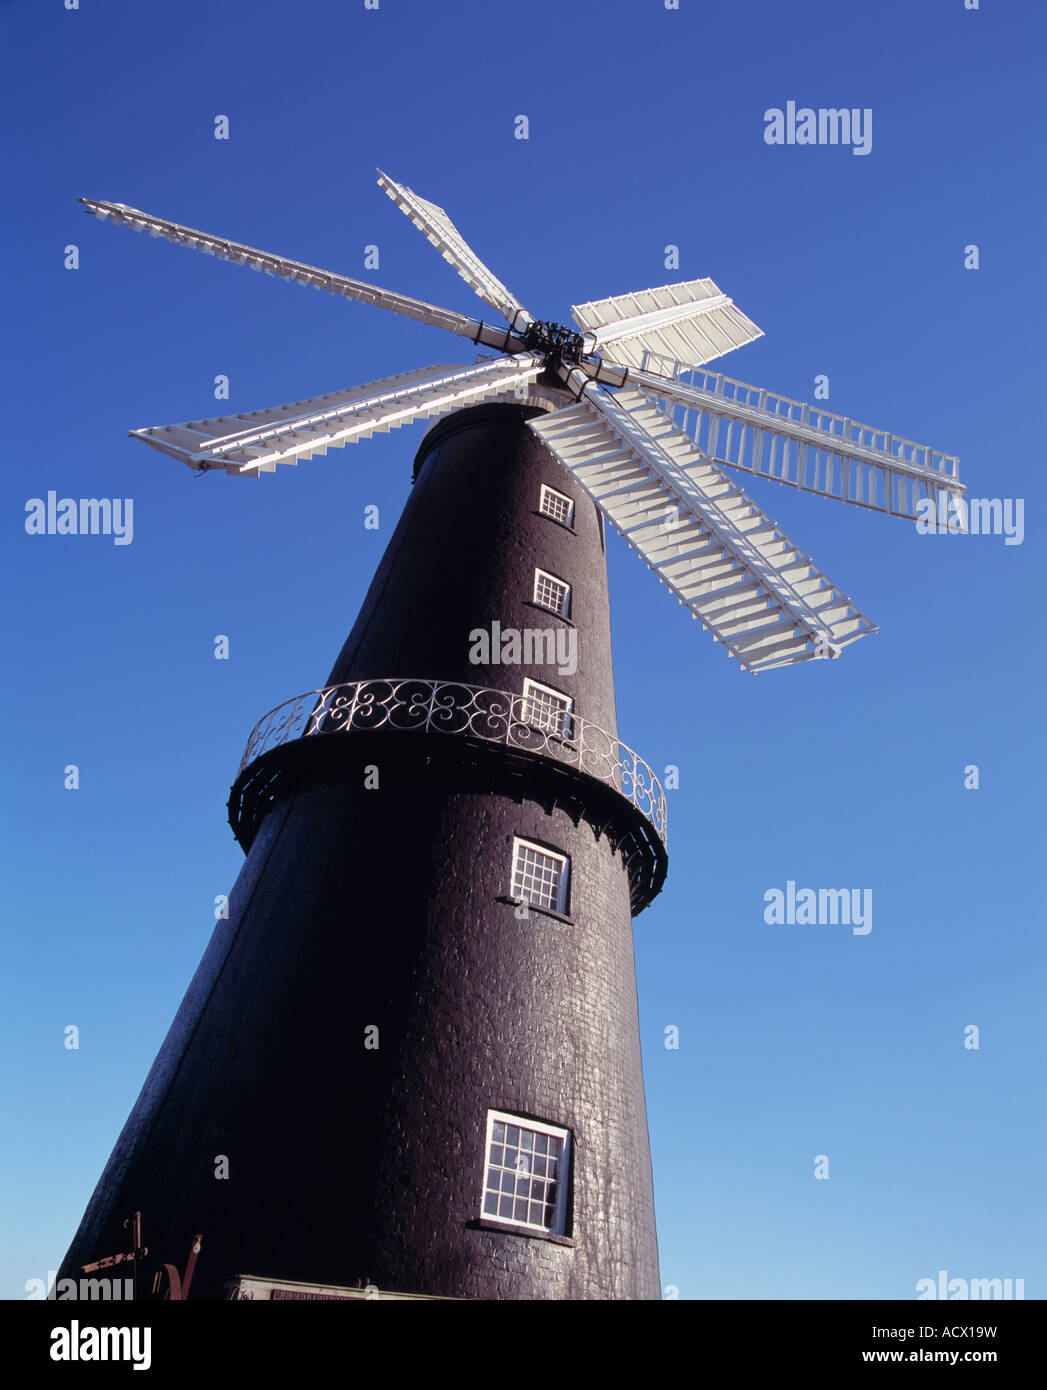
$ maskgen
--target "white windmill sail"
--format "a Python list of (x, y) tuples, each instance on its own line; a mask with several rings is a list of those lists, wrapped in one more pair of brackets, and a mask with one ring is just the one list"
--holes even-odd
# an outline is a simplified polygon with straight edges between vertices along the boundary
[(379, 184), (477, 293), (511, 322), (501, 327), (145, 214), (122, 204), (80, 200), (93, 215), (275, 275), (376, 305), (496, 349), (507, 355), (469, 368), (440, 365), (274, 409), (130, 432), (137, 438), (201, 471), (216, 468), (250, 476), (415, 420), (531, 387), (551, 373), (562, 385), (539, 388), (548, 399), (579, 402), (528, 422), (659, 577), (749, 671), (830, 655), (876, 628), (721, 471), (720, 464), (860, 506), (912, 518), (923, 500), (962, 497), (957, 458), (826, 411), (702, 370), (703, 364), (762, 335), (709, 278), (684, 282), (574, 306), (579, 335), (558, 324), (535, 321), (465, 242), (444, 210), (382, 174)]
[(521, 339), (480, 320), (348, 277), (159, 218), (123, 204), (80, 198), (86, 211), (100, 219), (179, 244), (236, 264), (250, 265), (253, 270), (373, 305), (508, 352), (520, 351), (524, 345)]
[(828, 655), (876, 629), (727, 477), (638, 390), (628, 389), (612, 394), (589, 385), (578, 405), (529, 421), (529, 426), (580, 482), (619, 531), (659, 577), (747, 670), (757, 671)]
[(575, 322), (595, 340), (595, 350), (610, 361), (630, 367), (640, 367), (647, 351), (698, 364), (708, 362), (763, 335), (762, 330), (740, 311), (711, 279), (706, 278), (620, 295), (571, 307)]
[(200, 471), (223, 468), (230, 474), (256, 476), (261, 472), (273, 472), (278, 464), (293, 464), (381, 432), (463, 407), (533, 382), (544, 368), (540, 354), (521, 354), (515, 357), (494, 359), (469, 368), (440, 364), (307, 400), (258, 411), (131, 431), (132, 436)]
[(939, 492), (961, 498), (966, 488), (959, 482), (957, 458), (807, 403), (651, 354), (644, 369), (630, 373), (630, 379), (654, 399), (666, 402), (665, 409), (672, 421), (714, 461), (807, 491), (909, 519), (916, 519), (918, 503), (930, 498), (936, 511)]
[(534, 320), (518, 300), (475, 253), (442, 208), (424, 199), (379, 170), (378, 184), (484, 302), (497, 309), (513, 326), (523, 328)]

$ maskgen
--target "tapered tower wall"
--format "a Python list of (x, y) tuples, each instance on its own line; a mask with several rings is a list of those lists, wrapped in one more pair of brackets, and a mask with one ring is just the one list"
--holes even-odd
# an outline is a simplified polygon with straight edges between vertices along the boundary
[[(329, 683), (383, 675), (426, 674), (520, 692), (524, 675), (552, 685), (574, 698), (578, 713), (613, 734), (616, 726), (603, 521), (595, 505), (520, 420), (535, 410), (495, 404), (458, 412), (431, 429), (417, 458), (415, 486), (352, 630), (330, 674)], [(469, 633), (495, 622), (503, 629), (564, 630), (576, 643), (577, 671), (570, 673), (549, 665), (472, 663)], [(564, 622), (533, 603), (536, 568), (571, 583), (570, 610)], [(542, 482), (575, 501), (571, 526), (564, 526), (539, 512)], [(400, 670), (409, 651), (412, 670)]]
[[(543, 755), (432, 726), (398, 728), (388, 722), (297, 740), (262, 755), (234, 787), (233, 821), (249, 852), (230, 901), (93, 1198), (60, 1273), (127, 1246), (122, 1219), (140, 1209), (149, 1260), (183, 1265), (193, 1234), (204, 1234), (192, 1296), (220, 1297), (229, 1280), (247, 1275), (463, 1298), (656, 1298), (659, 1292), (650, 1161), (642, 1078), (630, 907), (638, 883), (625, 851), (640, 815), (617, 789)], [(328, 684), (411, 676), (521, 693), (525, 675), (572, 696), (576, 714), (615, 732), (602, 526), (593, 505), (526, 428), (520, 408), (496, 405), (458, 413), (432, 431), (420, 451), (417, 483)], [(570, 1131), (571, 1149), (563, 1234), (546, 1235), (483, 1213), (488, 1112), (494, 1110)], [(570, 582), (578, 661), (575, 672), (469, 661), (472, 628), (553, 628), (562, 620), (532, 605), (535, 566)], [(518, 836), (569, 858), (569, 892), (562, 911), (521, 910), (512, 900), (513, 845)], [(570, 529), (538, 512), (542, 482), (576, 502)], [(214, 1176), (219, 1155), (228, 1159), (228, 1179)]]

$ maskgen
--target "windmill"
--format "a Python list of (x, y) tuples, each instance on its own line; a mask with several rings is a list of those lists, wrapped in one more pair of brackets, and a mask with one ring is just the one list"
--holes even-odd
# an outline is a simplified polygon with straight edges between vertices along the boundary
[[(145, 1213), (161, 1259), (205, 1235), (194, 1291), (201, 1297), (338, 1297), (362, 1278), (404, 1297), (658, 1297), (657, 1258), (632, 959), (631, 920), (659, 891), (666, 871), (664, 794), (649, 767), (616, 737), (602, 523), (609, 522), (742, 668), (751, 672), (837, 655), (874, 626), (730, 479), (725, 468), (907, 519), (963, 495), (955, 457), (704, 369), (762, 332), (707, 278), (576, 305), (573, 328), (534, 318), (471, 250), (444, 211), (382, 173), (378, 184), (502, 321), (491, 323), (111, 203), (81, 200), (92, 215), (279, 277), (395, 312), (495, 351), (469, 367), (440, 364), (275, 408), (130, 432), (193, 470), (256, 477), (380, 432), (439, 415), (416, 458), (416, 485), (352, 632), (325, 685), (274, 710), (253, 731), (230, 797), (230, 821), (249, 857), (233, 894), (233, 924), (219, 927), (86, 1213), (63, 1270), (83, 1269), (133, 1209)], [(500, 663), (495, 625), (483, 657), (467, 656), (461, 602), (476, 616), (542, 614), (529, 649)], [(393, 1040), (317, 1069), (312, 1059), (337, 1047), (336, 1012)], [(300, 1191), (293, 1134), (319, 1135), (313, 1202)], [(217, 1153), (251, 1175), (223, 1189), (206, 1169)], [(332, 1084), (358, 1114), (351, 1125), (329, 1115)], [(574, 634), (586, 653), (574, 671), (554, 641)], [(388, 930), (345, 943), (361, 912)], [(386, 777), (378, 797), (359, 773)], [(239, 1057), (234, 1078), (215, 1059)]]

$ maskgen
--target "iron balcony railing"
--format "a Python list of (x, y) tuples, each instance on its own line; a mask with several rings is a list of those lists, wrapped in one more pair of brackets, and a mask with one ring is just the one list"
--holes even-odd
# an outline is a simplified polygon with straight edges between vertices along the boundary
[(536, 702), (533, 697), (457, 682), (410, 678), (383, 678), (334, 685), (297, 696), (267, 713), (252, 731), (236, 775), (269, 750), (301, 737), (380, 730), (459, 735), (525, 750), (577, 768), (619, 791), (648, 819), (664, 843), (666, 835), (666, 804), (662, 786), (648, 764), (615, 736), (574, 713), (567, 714)]

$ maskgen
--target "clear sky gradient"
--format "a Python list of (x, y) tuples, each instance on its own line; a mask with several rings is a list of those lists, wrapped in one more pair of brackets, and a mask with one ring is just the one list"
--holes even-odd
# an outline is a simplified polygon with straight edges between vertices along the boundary
[[(679, 767), (679, 788), (669, 792), (669, 882), (636, 926), (638, 981), (663, 1281), (683, 1298), (914, 1299), (922, 1277), (1024, 1278), (1026, 1298), (1044, 1297), (1043, 874), (1044, 7), (1030, 0), (880, 0), (875, 4), (756, 0), (535, 0), (527, 6), (476, 0), (298, 0), (150, 0), (9, 0), (2, 5), (5, 217), (3, 576), (7, 613), (2, 1231), (0, 1296), (18, 1298), (62, 1256), (213, 929), (215, 896), (228, 891), (242, 862), (223, 809), (247, 734), (265, 711), (325, 678), (407, 495), (420, 424), (255, 481), (192, 473), (126, 437), (127, 429), (279, 404), (473, 353), (465, 340), (89, 220), (75, 197), (107, 198), (469, 312), (480, 303), (375, 185), (375, 165), (447, 209), (466, 237), (536, 316), (568, 321), (570, 303), (710, 275), (767, 334), (716, 364), (730, 375), (806, 400), (825, 374), (831, 409), (958, 455), (972, 496), (1024, 499), (1025, 537), (918, 535), (913, 524), (757, 481), (751, 495), (881, 629), (828, 662), (744, 675), (614, 536), (609, 551), (620, 734), (656, 768)], [(134, 499), (134, 539), (26, 535), (25, 503), (52, 491), (60, 496)], [(765, 923), (764, 893), (787, 884), (870, 889), (873, 929)], [(871, 148), (767, 145), (764, 111), (796, 105), (871, 109)], [(229, 402), (214, 400), (215, 376), (229, 376)], [(230, 660), (213, 659), (216, 635), (229, 636)], [(379, 246), (380, 268), (364, 271), (365, 246)], [(380, 507), (378, 532), (363, 527), (367, 504)]]

